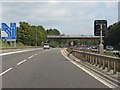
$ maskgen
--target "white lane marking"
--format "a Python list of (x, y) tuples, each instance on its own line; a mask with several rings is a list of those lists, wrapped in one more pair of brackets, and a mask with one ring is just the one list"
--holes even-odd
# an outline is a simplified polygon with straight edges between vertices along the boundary
[(1, 76), (11, 70), (13, 69), (11, 68), (10, 68), (6, 70), (0, 74), (0, 76)]
[[(90, 75), (90, 76), (94, 77), (96, 79), (105, 85), (108, 86), (109, 88), (116, 88), (116, 87), (119, 87), (111, 82), (113, 85), (112, 85), (109, 83), (110, 81), (107, 80), (108, 80), (100, 76), (100, 75), (97, 75), (95, 73), (91, 72), (83, 67), (81, 66), (75, 62), (71, 60), (69, 57), (66, 56), (63, 52), (63, 50), (61, 50), (61, 52), (63, 56), (70, 61), (72, 63)], [(114, 87), (113, 85), (115, 85)], [(99, 77), (98, 77), (99, 76)], [(101, 78), (100, 78), (101, 77)], [(101, 78), (102, 78), (102, 79)], [(104, 80), (103, 80), (104, 79)], [(106, 81), (105, 80), (106, 80)], [(107, 82), (108, 81), (108, 82)]]
[(44, 51), (39, 52), (38, 54), (42, 52)]
[(29, 57), (27, 58), (30, 59), (34, 56), (33, 55)]
[(39, 54), (37, 54), (37, 53), (33, 55), (35, 56)]
[(25, 62), (26, 61), (28, 61), (26, 59), (18, 63), (16, 64), (19, 65)]
[(2, 56), (12, 54), (24, 52), (36, 50), (40, 49), (42, 48), (36, 48), (38, 49), (33, 49), (20, 51), (12, 52), (5, 53), (1, 53), (0, 56)]

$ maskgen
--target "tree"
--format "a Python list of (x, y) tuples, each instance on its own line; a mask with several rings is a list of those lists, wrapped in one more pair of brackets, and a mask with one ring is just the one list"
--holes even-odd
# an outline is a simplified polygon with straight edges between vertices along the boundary
[(108, 29), (108, 31), (105, 37), (105, 47), (106, 45), (110, 45), (114, 46), (115, 49), (119, 49), (120, 39), (119, 40), (120, 32), (120, 21), (116, 23), (114, 23), (114, 24), (109, 26)]
[(18, 27), (17, 28), (17, 41), (19, 41), (26, 45), (30, 45), (34, 46), (37, 45), (41, 45), (42, 40), (43, 41), (46, 41), (46, 31), (45, 30), (42, 26), (38, 25), (40, 26), (31, 25), (33, 26), (30, 25), (26, 22), (19, 22), (20, 26)]
[(60, 35), (60, 34), (59, 30), (55, 29), (47, 29), (46, 31), (47, 35)]
[[(55, 29), (47, 29), (46, 32), (47, 35), (54, 35), (57, 36), (55, 35), (60, 35), (60, 34), (59, 30)], [(61, 42), (61, 40), (51, 39), (53, 40), (50, 40), (48, 41), (52, 47), (59, 46), (60, 46)]]

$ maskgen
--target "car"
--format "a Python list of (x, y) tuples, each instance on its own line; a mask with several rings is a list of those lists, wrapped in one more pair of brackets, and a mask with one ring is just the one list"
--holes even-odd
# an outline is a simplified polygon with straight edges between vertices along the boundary
[(109, 51), (113, 51), (113, 47), (111, 45), (107, 45), (109, 46), (106, 46), (106, 50)]
[(48, 43), (44, 43), (43, 48), (46, 49), (50, 49), (50, 47)]
[(85, 49), (87, 50), (91, 50), (93, 48), (90, 46), (86, 46)]
[(97, 44), (96, 46), (92, 46), (92, 49), (98, 49), (99, 47)]

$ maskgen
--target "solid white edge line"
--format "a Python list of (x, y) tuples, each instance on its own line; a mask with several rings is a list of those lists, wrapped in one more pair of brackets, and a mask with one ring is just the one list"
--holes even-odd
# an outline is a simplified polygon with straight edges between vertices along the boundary
[(26, 60), (26, 59), (18, 63), (16, 64), (19, 65), (25, 62)]
[(0, 76), (1, 76), (11, 70), (13, 69), (11, 68), (10, 68), (6, 70), (0, 74)]
[[(25, 52), (37, 50), (38, 49), (30, 49), (26, 50), (13, 52), (1, 53), (0, 56), (2, 56), (12, 54)], [(42, 48), (37, 48), (40, 49)]]
[(73, 61), (71, 61), (71, 59), (66, 56), (65, 55), (63, 52), (63, 50), (61, 50), (62, 55), (71, 62), (78, 67), (87, 73), (91, 76), (99, 81), (110, 88), (117, 88), (115, 87), (109, 83), (103, 80), (92, 73), (79, 65)]

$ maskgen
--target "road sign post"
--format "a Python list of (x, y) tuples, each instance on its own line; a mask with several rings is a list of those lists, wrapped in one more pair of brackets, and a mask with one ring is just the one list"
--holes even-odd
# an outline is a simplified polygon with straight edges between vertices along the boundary
[(101, 23), (100, 26), (100, 43), (99, 48), (99, 52), (102, 56), (104, 53), (103, 45), (102, 40), (103, 42), (102, 37), (102, 30), (103, 28)]
[(100, 36), (100, 32), (101, 26), (102, 24), (102, 36), (106, 36), (105, 35), (107, 31), (107, 20), (95, 20), (94, 23), (94, 35), (96, 36)]
[(104, 54), (104, 50), (103, 46), (104, 48), (103, 43), (102, 36), (106, 36), (105, 35), (107, 31), (107, 20), (95, 20), (94, 23), (94, 35), (96, 36), (100, 36), (100, 41), (99, 48), (99, 52), (100, 54)]
[[(10, 23), (10, 27), (7, 27), (9, 26), (5, 23), (2, 23), (1, 26), (2, 26), (1, 37), (3, 41), (10, 42), (11, 47), (14, 45), (12, 44), (13, 42), (16, 43), (16, 23)], [(15, 43), (14, 46), (15, 47), (16, 47)]]

